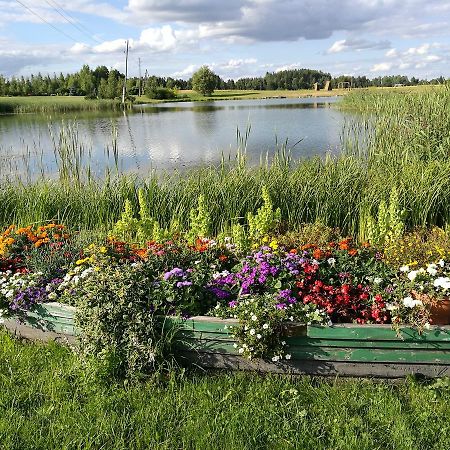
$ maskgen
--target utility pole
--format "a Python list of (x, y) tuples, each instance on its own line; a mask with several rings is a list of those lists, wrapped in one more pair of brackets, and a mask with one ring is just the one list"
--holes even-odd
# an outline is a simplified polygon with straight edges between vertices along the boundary
[(123, 88), (122, 93), (122, 104), (125, 104), (126, 89), (126, 85), (128, 72), (128, 54), (129, 46), (129, 42), (127, 39), (126, 44), (126, 48), (125, 55), (126, 53), (125, 62), (125, 76)]
[(141, 59), (139, 56), (138, 60), (139, 68), (139, 97), (142, 95), (141, 82)]

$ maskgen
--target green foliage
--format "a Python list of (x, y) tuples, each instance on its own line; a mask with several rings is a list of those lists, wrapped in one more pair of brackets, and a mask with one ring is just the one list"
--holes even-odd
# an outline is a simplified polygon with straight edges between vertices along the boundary
[(153, 99), (161, 100), (168, 99), (172, 99), (176, 98), (176, 92), (172, 89), (151, 85), (149, 85), (145, 90), (145, 94), (148, 98)]
[[(290, 308), (277, 308), (276, 304), (281, 302), (280, 298), (271, 293), (262, 295), (251, 295), (234, 302), (236, 306), (232, 309), (233, 318), (238, 320), (239, 324), (230, 326), (231, 336), (237, 340), (235, 346), (241, 355), (250, 359), (255, 357), (267, 359), (268, 358), (275, 362), (284, 359), (290, 360), (289, 349), (283, 339), (289, 322), (304, 323), (314, 323), (325, 324), (326, 314), (318, 310), (314, 304), (304, 304), (300, 302), (290, 305)], [(214, 310), (214, 315), (229, 319), (230, 309), (219, 305)]]
[(237, 249), (241, 251), (244, 251), (250, 247), (250, 243), (248, 235), (245, 229), (241, 224), (237, 223), (232, 225), (232, 238), (234, 245), (236, 245)]
[(257, 210), (257, 214), (253, 215), (250, 211), (247, 216), (249, 228), (249, 236), (251, 241), (256, 242), (265, 236), (275, 231), (281, 220), (281, 211), (280, 207), (275, 210), (268, 190), (266, 186), (262, 186), (262, 193), (263, 205)]
[(205, 197), (202, 193), (198, 198), (198, 203), (197, 208), (191, 209), (190, 214), (190, 228), (188, 234), (188, 239), (192, 244), (196, 238), (210, 237), (210, 226), (211, 220), (209, 211), (206, 204)]
[(210, 70), (208, 66), (202, 66), (193, 74), (192, 79), (192, 89), (200, 93), (205, 96), (211, 95), (213, 93), (216, 86), (217, 76)]
[(89, 360), (95, 359), (112, 377), (132, 377), (153, 372), (169, 361), (171, 352), (170, 344), (173, 331), (164, 326), (166, 312), (162, 303), (153, 293), (156, 274), (149, 271), (149, 266), (139, 265), (106, 266), (98, 271), (93, 271), (73, 290), (72, 295), (77, 306), (76, 323), (81, 328), (80, 347), (81, 355)]
[(375, 245), (382, 245), (400, 238), (403, 234), (405, 227), (404, 220), (406, 212), (400, 209), (398, 192), (395, 186), (391, 190), (388, 206), (384, 200), (380, 202), (376, 219), (369, 215), (365, 217), (364, 229), (365, 237), (367, 240)]
[(134, 211), (133, 206), (130, 200), (126, 198), (124, 205), (124, 210), (121, 215), (121, 217), (114, 226), (112, 233), (116, 236), (126, 240), (130, 241), (134, 240), (139, 229), (139, 220), (134, 217)]

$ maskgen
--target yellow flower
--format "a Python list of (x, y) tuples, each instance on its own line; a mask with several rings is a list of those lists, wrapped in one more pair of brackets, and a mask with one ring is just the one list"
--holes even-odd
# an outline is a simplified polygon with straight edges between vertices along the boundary
[(107, 252), (107, 248), (105, 246), (101, 246), (103, 247), (100, 247), (99, 252), (103, 254)]
[(277, 241), (276, 240), (272, 240), (269, 245), (273, 250), (277, 250), (279, 246)]

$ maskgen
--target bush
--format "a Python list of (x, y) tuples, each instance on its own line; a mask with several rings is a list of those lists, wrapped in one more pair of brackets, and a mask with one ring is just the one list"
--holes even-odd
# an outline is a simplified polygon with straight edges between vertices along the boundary
[(177, 97), (175, 91), (171, 89), (162, 87), (153, 86), (145, 90), (145, 92), (146, 96), (152, 99), (162, 100), (167, 99), (173, 99)]
[(105, 267), (99, 271), (93, 271), (78, 286), (73, 293), (76, 298), (77, 309), (76, 322), (81, 329), (80, 346), (81, 355), (89, 359), (93, 357), (102, 365), (109, 375), (124, 377), (133, 377), (141, 374), (154, 372), (170, 360), (172, 329), (165, 327), (165, 307), (152, 295), (155, 275), (148, 272), (148, 267), (141, 264)]

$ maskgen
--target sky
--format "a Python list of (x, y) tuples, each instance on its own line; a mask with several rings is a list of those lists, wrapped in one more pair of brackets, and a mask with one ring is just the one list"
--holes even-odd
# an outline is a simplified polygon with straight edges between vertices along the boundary
[(38, 73), (69, 73), (79, 70), (84, 63), (93, 68), (101, 64), (125, 72), (125, 41), (130, 40), (129, 75), (138, 76), (140, 57), (142, 76), (147, 69), (149, 74), (187, 79), (203, 64), (225, 79), (256, 76), (291, 68), (312, 68), (338, 75), (366, 75), (371, 78), (384, 75), (399, 74), (431, 79), (439, 76), (450, 77), (450, 0), (142, 0), (0, 0), (0, 74), (9, 77)]

